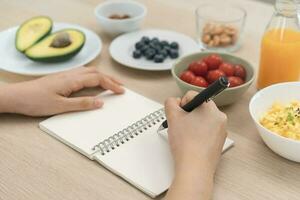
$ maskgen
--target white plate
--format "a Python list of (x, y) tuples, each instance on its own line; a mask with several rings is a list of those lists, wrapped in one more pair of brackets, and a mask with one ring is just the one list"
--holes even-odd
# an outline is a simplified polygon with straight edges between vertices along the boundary
[(160, 40), (165, 40), (169, 42), (174, 41), (178, 42), (180, 47), (179, 52), (179, 58), (187, 54), (195, 52), (200, 51), (198, 44), (191, 38), (183, 34), (175, 32), (164, 30), (158, 30), (152, 29), (150, 30), (138, 31), (125, 34), (120, 36), (113, 40), (109, 48), (110, 54), (114, 60), (126, 66), (137, 69), (154, 71), (171, 70), (172, 66), (176, 59), (172, 59), (168, 58), (162, 63), (154, 63), (154, 61), (150, 61), (145, 58), (135, 59), (131, 56), (135, 48), (134, 46), (136, 42), (138, 42), (143, 36), (147, 36), (151, 38), (156, 37)]
[(75, 56), (69, 60), (63, 62), (53, 63), (48, 63), (36, 62), (29, 59), (23, 54), (16, 50), (15, 45), (15, 34), (18, 28), (19, 27), (14, 27), (4, 31), (0, 33), (0, 68), (6, 71), (19, 74), (25, 75), (38, 76), (50, 74), (71, 69), (76, 68), (85, 64), (93, 60), (101, 51), (102, 47), (102, 43), (100, 38), (92, 31), (77, 25), (70, 24), (66, 23), (54, 23), (52, 32), (54, 32), (66, 28), (75, 28), (81, 31), (85, 34), (86, 38), (85, 44), (79, 53)]

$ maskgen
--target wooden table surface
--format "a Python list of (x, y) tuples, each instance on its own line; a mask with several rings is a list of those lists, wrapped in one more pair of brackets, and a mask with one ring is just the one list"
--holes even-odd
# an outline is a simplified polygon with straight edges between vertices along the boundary
[[(83, 156), (39, 130), (37, 125), (44, 118), (33, 118), (17, 115), (0, 114), (0, 200), (47, 199), (67, 200), (82, 199), (119, 199), (129, 200), (150, 198), (138, 190), (99, 165)], [(300, 168), (299, 164), (288, 161), (275, 154), (265, 146), (250, 118), (248, 107), (249, 99), (256, 92), (254, 84), (241, 100), (230, 106), (221, 109), (228, 114), (229, 121), (228, 129), (233, 132), (229, 135), (236, 142), (234, 147), (223, 155), (216, 176), (213, 199), (257, 199), (280, 199), (285, 200), (300, 199)], [(76, 23), (92, 29), (102, 38), (104, 44), (103, 53), (88, 65), (95, 65), (102, 71), (121, 78), (127, 87), (161, 103), (168, 97), (181, 95), (171, 76), (170, 72), (149, 72), (130, 69), (118, 64), (111, 59), (108, 52), (108, 46), (111, 39), (103, 33), (94, 16), (93, 10), (100, 0), (13, 0), (1, 0), (0, 12), (1, 20), (0, 27), (1, 31), (18, 24), (30, 17), (41, 14), (50, 16), (56, 21)], [(142, 1), (148, 8), (148, 13), (143, 28), (161, 28), (174, 30), (195, 37), (195, 28), (194, 9), (201, 2), (197, 0), (155, 0), (147, 1)], [(270, 5), (248, 0), (232, 0), (243, 7), (249, 12), (245, 29), (243, 46), (236, 54), (250, 61), (256, 67), (258, 62), (260, 38), (273, 10)], [(0, 84), (4, 84), (33, 79), (34, 77), (22, 76), (0, 71)], [(221, 4), (229, 1), (220, 1)], [(157, 198), (162, 199), (164, 195)]]

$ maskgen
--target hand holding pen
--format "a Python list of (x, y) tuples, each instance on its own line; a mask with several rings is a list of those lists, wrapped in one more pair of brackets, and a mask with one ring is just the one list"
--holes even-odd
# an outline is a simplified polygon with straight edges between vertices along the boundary
[[(225, 77), (220, 77), (220, 78), (196, 96), (188, 103), (181, 108), (187, 112), (190, 112), (205, 102), (209, 101), (210, 100), (223, 91), (227, 88), (229, 87), (229, 82), (227, 78)], [(165, 120), (159, 128), (158, 131), (159, 132), (167, 128), (168, 128), (167, 120)]]

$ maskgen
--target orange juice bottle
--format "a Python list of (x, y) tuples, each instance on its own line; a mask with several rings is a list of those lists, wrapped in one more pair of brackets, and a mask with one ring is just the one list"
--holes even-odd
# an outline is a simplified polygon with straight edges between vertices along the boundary
[(292, 81), (300, 81), (300, 25), (298, 15), (300, 16), (300, 10), (297, 16), (297, 8), (298, 6), (295, 2), (295, 0), (277, 0), (275, 6), (276, 10), (268, 27), (262, 39), (261, 45), (260, 64), (257, 86), (259, 90), (265, 87), (276, 83)]

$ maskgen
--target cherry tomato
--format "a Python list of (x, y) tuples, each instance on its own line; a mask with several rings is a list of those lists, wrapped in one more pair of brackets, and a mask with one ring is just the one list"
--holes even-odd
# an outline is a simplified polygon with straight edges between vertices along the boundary
[(200, 76), (196, 76), (196, 78), (192, 80), (191, 84), (196, 85), (194, 86), (204, 87), (208, 87), (208, 82), (205, 80), (206, 79)]
[(223, 71), (226, 75), (227, 76), (233, 76), (235, 72), (235, 69), (233, 65), (229, 63), (224, 62), (219, 66), (219, 70)]
[(225, 76), (225, 73), (222, 71), (218, 69), (216, 70), (212, 70), (208, 72), (207, 76), (207, 80), (210, 84), (211, 83), (217, 80), (222, 76)]
[(246, 76), (246, 72), (245, 68), (241, 65), (236, 65), (234, 66), (235, 68), (234, 76), (240, 77), (241, 79), (245, 80)]
[(208, 68), (207, 64), (205, 62), (201, 61), (195, 61), (189, 64), (189, 68), (187, 68), (195, 74), (195, 75), (200, 76), (205, 76), (207, 74)]
[(193, 72), (189, 71), (185, 71), (180, 75), (180, 79), (188, 83), (191, 83), (192, 80), (196, 78), (196, 77)]
[(244, 82), (240, 77), (234, 76), (230, 76), (229, 78), (228, 76), (228, 80), (230, 84), (229, 88), (230, 87), (234, 87), (244, 84)]
[(221, 64), (223, 61), (221, 57), (219, 55), (215, 54), (213, 54), (209, 55), (210, 56), (204, 58), (203, 61), (207, 64), (208, 68), (208, 70), (213, 70), (218, 69)]

